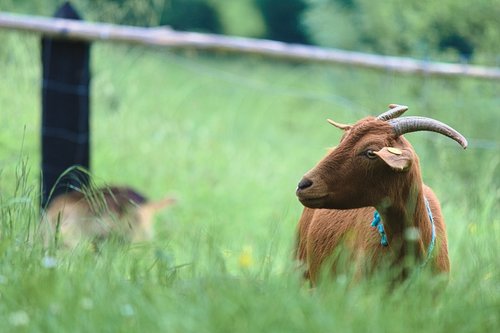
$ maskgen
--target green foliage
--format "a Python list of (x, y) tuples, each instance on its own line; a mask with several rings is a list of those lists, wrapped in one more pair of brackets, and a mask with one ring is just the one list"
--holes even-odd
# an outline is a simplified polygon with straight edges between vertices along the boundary
[(265, 35), (265, 25), (261, 15), (254, 4), (254, 0), (240, 0), (236, 1), (218, 0), (211, 0), (210, 2), (218, 10), (225, 34), (230, 35), (252, 37), (261, 37)]
[[(307, 43), (309, 39), (300, 20), (301, 15), (305, 8), (304, 0), (282, 1), (258, 0), (240, 0), (236, 1), (214, 0), (73, 0), (71, 2), (86, 20), (100, 21), (141, 26), (169, 25), (178, 30), (188, 30), (219, 33), (252, 37), (266, 37), (283, 41)], [(43, 1), (27, 0), (21, 2), (13, 0), (0, 0), (2, 10), (18, 12), (35, 15), (52, 16), (56, 9), (64, 2), (60, 0), (47, 0)]]
[(497, 41), (500, 37), (500, 0), (459, 1), (455, 0), (435, 1), (414, 1), (392, 0), (381, 2), (366, 0), (309, 0), (309, 9), (305, 16), (305, 21), (315, 42), (327, 46), (373, 52), (382, 54), (424, 57), (439, 57), (443, 59), (457, 61), (457, 55), (467, 58), (474, 56), (474, 62), (495, 64), (495, 57), (500, 51)]
[(277, 0), (254, 0), (257, 7), (261, 12), (266, 25), (267, 31), (266, 38), (285, 42), (296, 43), (308, 43), (308, 36), (304, 28), (301, 23), (301, 16), (306, 7), (304, 0), (289, 0), (285, 1)]
[(165, 2), (163, 5), (163, 10), (161, 11), (160, 24), (163, 25), (168, 25), (177, 30), (202, 31), (217, 33), (221, 33), (222, 29), (218, 13), (215, 8), (211, 6), (209, 2), (201, 0), (171, 0)]
[[(187, 30), (219, 33), (223, 32), (217, 8), (208, 0), (112, 0), (75, 0), (70, 2), (85, 20), (91, 20), (122, 24), (142, 26), (149, 26), (168, 25), (178, 30)], [(42, 2), (30, 0), (24, 1), (20, 4), (12, 0), (0, 0), (3, 4), (3, 9), (35, 15), (52, 16), (56, 10), (63, 2), (59, 0), (47, 0)]]

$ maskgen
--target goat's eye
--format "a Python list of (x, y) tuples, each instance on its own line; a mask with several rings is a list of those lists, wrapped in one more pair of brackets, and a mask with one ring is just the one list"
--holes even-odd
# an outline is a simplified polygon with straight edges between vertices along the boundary
[(374, 152), (374, 151), (370, 149), (366, 151), (365, 152), (365, 156), (371, 159), (373, 159), (377, 157), (377, 156)]

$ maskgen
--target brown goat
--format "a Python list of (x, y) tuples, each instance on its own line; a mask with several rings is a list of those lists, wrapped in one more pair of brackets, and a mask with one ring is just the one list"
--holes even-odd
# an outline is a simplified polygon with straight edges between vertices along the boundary
[[(402, 134), (418, 131), (433, 131), (450, 137), (466, 148), (467, 142), (463, 136), (450, 127), (433, 119), (420, 117), (398, 117), (407, 110), (406, 106), (391, 104), (389, 110), (377, 117), (367, 117), (352, 125), (345, 125), (329, 120), (332, 125), (345, 131), (339, 144), (311, 170), (305, 174), (296, 191), (299, 200), (305, 207), (298, 225), (296, 258), (306, 266), (306, 275), (314, 285), (317, 281), (320, 270), (327, 259), (334, 272), (339, 269), (339, 253), (346, 254), (356, 276), (362, 276), (384, 262), (394, 267), (401, 267), (400, 275), (404, 277), (407, 273), (403, 263), (409, 258), (431, 267), (434, 272), (449, 272), (450, 268), (448, 253), (446, 229), (439, 202), (432, 190), (422, 182), (418, 158), (411, 144), (404, 138)], [(380, 216), (385, 234), (381, 242), (381, 234), (369, 224), (374, 219), (375, 209)]]
[(120, 240), (133, 242), (150, 240), (152, 231), (153, 215), (160, 210), (174, 203), (174, 199), (166, 198), (157, 202), (148, 202), (146, 198), (134, 190), (128, 187), (112, 186), (80, 192), (72, 191), (55, 197), (50, 204), (45, 213), (43, 221), (43, 234), (46, 247), (55, 239), (61, 239), (64, 246), (68, 248), (74, 248), (79, 242), (87, 240), (96, 245), (103, 240), (113, 237)]

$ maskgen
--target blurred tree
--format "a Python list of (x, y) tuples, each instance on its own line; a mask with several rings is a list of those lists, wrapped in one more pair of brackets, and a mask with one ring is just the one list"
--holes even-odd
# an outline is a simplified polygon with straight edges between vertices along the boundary
[(160, 25), (168, 25), (177, 30), (202, 31), (216, 33), (223, 33), (222, 28), (217, 10), (208, 2), (203, 0), (169, 0), (164, 3), (163, 10), (161, 14), (160, 21)]
[(500, 0), (477, 0), (473, 2), (465, 0), (443, 0), (439, 1), (423, 0), (387, 0), (381, 3), (369, 0), (308, 0), (309, 5), (303, 17), (305, 25), (308, 27), (312, 40), (320, 45), (379, 53), (383, 54), (415, 56), (421, 58), (430, 57), (456, 61), (457, 55), (466, 60), (473, 58), (480, 62), (489, 57), (493, 60), (500, 52), (500, 46), (497, 42), (500, 38)]
[(207, 0), (145, 0), (141, 1), (133, 0), (90, 0), (101, 10), (98, 16), (102, 19), (110, 20), (116, 23), (144, 26), (168, 25), (177, 30), (192, 31), (199, 31), (217, 33), (222, 33), (222, 28), (216, 8)]
[(266, 27), (266, 38), (286, 42), (309, 44), (309, 40), (308, 36), (301, 21), (301, 15), (307, 6), (304, 0), (255, 0), (256, 7), (261, 11)]
[(251, 37), (262, 37), (265, 33), (265, 25), (262, 17), (254, 2), (256, 0), (240, 0), (236, 1), (218, 0), (209, 0), (218, 11), (225, 33), (229, 35), (233, 35)]

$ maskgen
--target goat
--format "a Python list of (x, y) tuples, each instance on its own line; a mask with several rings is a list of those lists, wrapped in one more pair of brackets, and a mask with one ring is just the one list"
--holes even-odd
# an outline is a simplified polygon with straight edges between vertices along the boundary
[(156, 202), (149, 202), (143, 195), (128, 187), (116, 186), (81, 191), (73, 191), (59, 195), (52, 200), (45, 212), (43, 220), (44, 226), (43, 234), (45, 246), (49, 245), (52, 240), (61, 238), (65, 248), (75, 248), (78, 243), (83, 240), (91, 241), (95, 245), (109, 238), (113, 238), (128, 242), (145, 241), (151, 239), (153, 215), (162, 209), (173, 204), (175, 199), (168, 197)]
[[(418, 131), (433, 131), (444, 135), (456, 141), (465, 149), (468, 143), (462, 135), (449, 126), (434, 119), (414, 116), (398, 118), (409, 108), (401, 105), (391, 104), (389, 110), (376, 117), (367, 117), (352, 125), (341, 124), (329, 119), (330, 124), (345, 131), (339, 144), (312, 169), (306, 173), (298, 184), (296, 194), (299, 200), (305, 207), (298, 223), (296, 251), (296, 259), (306, 267), (305, 275), (314, 285), (317, 281), (319, 273), (328, 258), (333, 273), (339, 269), (337, 260), (332, 255), (347, 250), (349, 262), (353, 263), (354, 274), (359, 277), (379, 266), (383, 260), (393, 267), (401, 267), (400, 276), (405, 277), (409, 271), (403, 267), (406, 259), (412, 258), (423, 265), (427, 264), (435, 272), (449, 273), (450, 267), (446, 229), (439, 202), (432, 189), (423, 183), (418, 158), (411, 144), (404, 138), (402, 134)], [(370, 227), (371, 223), (379, 228)]]

